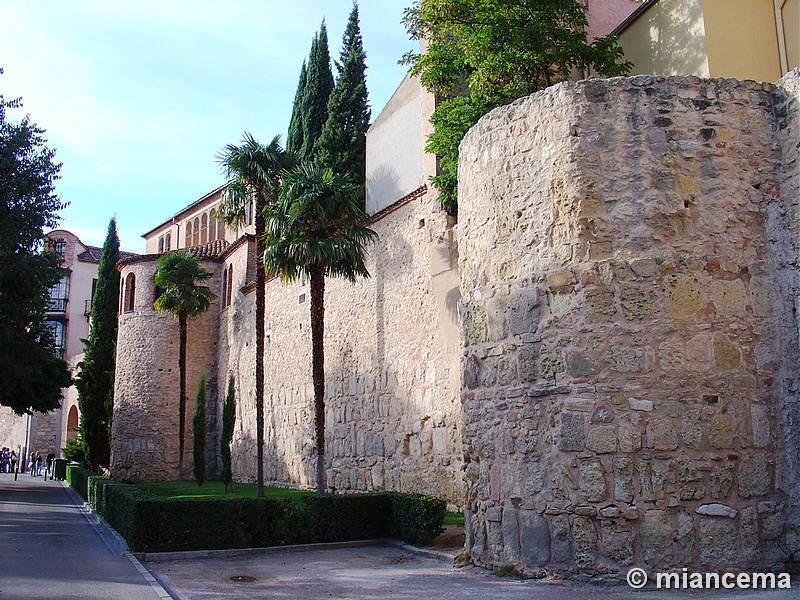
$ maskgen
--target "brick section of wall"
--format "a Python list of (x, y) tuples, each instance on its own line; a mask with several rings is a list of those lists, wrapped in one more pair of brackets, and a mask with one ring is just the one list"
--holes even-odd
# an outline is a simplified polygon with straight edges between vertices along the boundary
[[(488, 114), (470, 131), (461, 146), (459, 236), (463, 349), (462, 367), (468, 551), (478, 563), (494, 566), (512, 562), (531, 574), (544, 568), (598, 572), (628, 567), (783, 568), (800, 550), (791, 517), (790, 487), (780, 483), (798, 477), (796, 459), (783, 470), (788, 452), (797, 452), (797, 433), (787, 440), (786, 410), (797, 420), (796, 378), (797, 330), (787, 293), (797, 285), (778, 248), (791, 236), (779, 216), (787, 207), (775, 190), (797, 185), (796, 102), (777, 111), (775, 87), (753, 82), (640, 76), (562, 84)], [(789, 120), (795, 134), (784, 155), (779, 141)]]

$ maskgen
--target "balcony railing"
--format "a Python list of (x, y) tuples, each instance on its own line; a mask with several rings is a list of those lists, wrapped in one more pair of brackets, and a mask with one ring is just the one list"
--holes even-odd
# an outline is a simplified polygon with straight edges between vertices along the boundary
[(67, 298), (51, 298), (50, 301), (49, 312), (66, 312)]
[(87, 299), (86, 301), (85, 299), (85, 307), (84, 314), (86, 317), (90, 317), (92, 312), (92, 301), (91, 299)]

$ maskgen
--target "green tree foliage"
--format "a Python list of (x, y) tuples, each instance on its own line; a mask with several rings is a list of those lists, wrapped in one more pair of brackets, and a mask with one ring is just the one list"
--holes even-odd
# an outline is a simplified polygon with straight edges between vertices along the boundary
[(330, 65), (330, 58), (326, 25), (323, 20), (319, 33), (315, 37), (312, 43), (306, 74), (300, 113), (303, 135), (302, 145), (299, 152), (299, 158), (307, 160), (315, 160), (318, 152), (317, 142), (327, 118), (327, 108), (329, 97), (334, 86), (334, 81)]
[(585, 12), (579, 0), (421, 0), (405, 11), (404, 23), (412, 39), (426, 40), (427, 48), (423, 53), (407, 53), (402, 61), (411, 66), (411, 73), (419, 76), (424, 87), (439, 97), (440, 101), (431, 119), (434, 131), (428, 139), (427, 150), (439, 156), (439, 174), (431, 180), (441, 192), (440, 199), (452, 214), (456, 208), (458, 145), (468, 129), (484, 114), (491, 109), (591, 70), (601, 76), (621, 75), (629, 71), (631, 64), (622, 60), (622, 51), (613, 37), (604, 37), (587, 44)]
[(366, 161), (366, 134), (370, 120), (370, 112), (366, 82), (366, 59), (359, 24), (358, 6), (354, 4), (344, 33), (338, 68), (338, 75), (327, 105), (327, 118), (318, 141), (318, 165), (330, 168), (336, 173), (349, 174), (352, 181), (362, 188), (362, 196), (365, 183)]
[(55, 151), (45, 147), (44, 131), (24, 117), (18, 125), (6, 121), (6, 110), (20, 108), (20, 100), (7, 101), (0, 94), (0, 405), (8, 406), (17, 414), (49, 411), (60, 407), (61, 389), (72, 384), (67, 364), (56, 355), (52, 331), (43, 321), (49, 302), (49, 290), (63, 275), (57, 254), (44, 251), (43, 236), (45, 228), (54, 228), (58, 222), (57, 212), (65, 206), (56, 195), (54, 187), (61, 165), (54, 162)]
[(298, 85), (293, 103), (293, 108), (287, 134), (287, 151), (294, 154), (299, 155), (303, 145), (302, 110), (302, 100), (306, 82), (307, 70), (306, 61), (304, 61), (301, 68)]
[(208, 287), (199, 284), (213, 276), (199, 263), (199, 258), (184, 251), (161, 255), (157, 263), (157, 270), (154, 280), (155, 286), (165, 291), (155, 300), (154, 305), (157, 310), (173, 315), (179, 322), (179, 448), (178, 479), (182, 481), (183, 471), (183, 456), (185, 440), (186, 402), (186, 360), (188, 319), (197, 317), (207, 310), (215, 296)]
[(288, 283), (302, 277), (308, 279), (310, 284), (312, 351), (312, 379), (314, 391), (317, 491), (322, 494), (326, 488), (324, 463), (325, 445), (324, 360), (324, 296), (326, 276), (339, 276), (354, 282), (360, 276), (369, 277), (365, 263), (366, 245), (376, 238), (377, 234), (366, 226), (369, 218), (363, 208), (358, 186), (349, 181), (347, 177), (305, 162), (286, 174), (278, 201), (266, 207), (265, 251), (263, 255), (263, 264), (268, 275), (277, 276)]
[[(229, 182), (224, 191), (222, 201), (215, 216), (229, 224), (243, 224), (247, 205), (252, 200), (255, 206), (256, 255), (260, 257), (264, 254), (265, 206), (274, 201), (280, 189), (281, 173), (295, 164), (294, 154), (285, 152), (280, 145), (280, 137), (276, 135), (268, 145), (261, 144), (250, 133), (245, 133), (240, 146), (229, 144), (216, 156)], [(258, 268), (256, 272), (256, 303), (255, 326), (256, 382), (255, 387), (256, 401), (257, 449), (257, 497), (264, 497), (263, 457), (264, 435), (264, 356), (265, 334), (264, 322), (266, 310), (265, 303), (265, 290), (266, 278), (264, 269)]]
[(222, 415), (222, 427), (220, 441), (221, 467), (221, 479), (225, 487), (226, 494), (232, 487), (232, 472), (231, 445), (234, 433), (235, 417), (235, 393), (234, 378), (232, 374), (229, 377), (227, 391), (223, 404)]
[(207, 432), (206, 401), (206, 386), (205, 375), (203, 375), (198, 383), (196, 398), (195, 408), (192, 425), (193, 433), (193, 473), (199, 487), (206, 481), (206, 465), (205, 456)]
[(120, 274), (116, 267), (120, 257), (116, 221), (113, 217), (109, 223), (107, 235), (102, 249), (96, 286), (92, 301), (92, 316), (89, 337), (85, 342), (84, 358), (78, 366), (78, 377), (75, 382), (78, 390), (78, 403), (81, 414), (80, 432), (86, 448), (90, 469), (100, 473), (100, 467), (108, 467), (110, 462), (110, 442), (113, 401), (116, 342), (117, 338)]

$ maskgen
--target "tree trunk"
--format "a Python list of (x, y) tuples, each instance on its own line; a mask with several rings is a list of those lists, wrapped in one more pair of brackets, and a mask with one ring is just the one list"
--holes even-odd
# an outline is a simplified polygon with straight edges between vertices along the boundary
[(324, 267), (320, 265), (313, 265), (310, 272), (311, 329), (312, 339), (312, 376), (314, 395), (315, 439), (317, 452), (316, 479), (317, 494), (323, 494), (326, 488), (325, 475), (325, 409), (324, 392), (325, 388), (324, 373), (324, 302), (325, 282)]
[(257, 455), (257, 497), (262, 498), (264, 494), (264, 353), (265, 331), (265, 292), (266, 276), (262, 262), (265, 249), (264, 245), (263, 236), (265, 230), (264, 203), (260, 195), (256, 193), (255, 208), (256, 256), (256, 326), (255, 330), (256, 376), (255, 388), (256, 398)]
[(178, 469), (178, 480), (182, 482), (185, 435), (186, 390), (186, 361), (187, 339), (187, 317), (185, 313), (179, 314), (179, 374), (180, 380), (179, 391), (180, 395), (179, 402), (179, 446)]

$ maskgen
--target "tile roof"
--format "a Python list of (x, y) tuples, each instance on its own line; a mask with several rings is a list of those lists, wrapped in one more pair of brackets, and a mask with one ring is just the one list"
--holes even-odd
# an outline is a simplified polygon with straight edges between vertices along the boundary
[[(85, 251), (79, 254), (77, 258), (83, 262), (99, 263), (102, 252), (102, 247), (87, 246)], [(120, 260), (135, 256), (139, 256), (135, 253), (120, 251)]]

